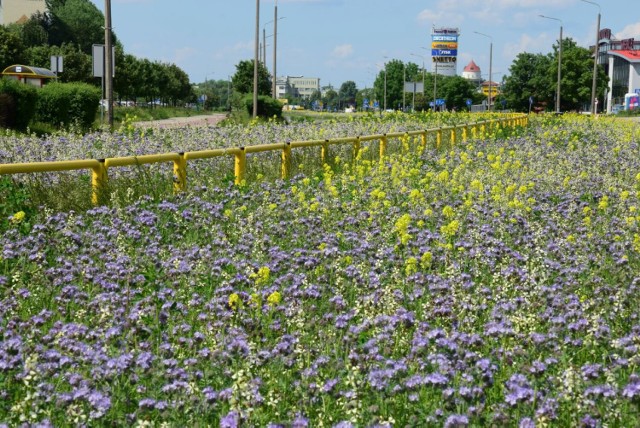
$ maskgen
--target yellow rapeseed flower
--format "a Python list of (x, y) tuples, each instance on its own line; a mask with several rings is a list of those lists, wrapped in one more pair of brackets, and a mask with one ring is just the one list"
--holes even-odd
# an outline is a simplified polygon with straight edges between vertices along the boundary
[(24, 219), (26, 215), (24, 211), (19, 211), (12, 216), (10, 221), (11, 221), (12, 224), (17, 224), (21, 223)]
[(267, 303), (271, 306), (275, 306), (281, 303), (282, 299), (281, 293), (278, 291), (273, 291), (267, 298)]
[(233, 310), (235, 311), (242, 307), (242, 301), (240, 297), (237, 293), (233, 293), (229, 296), (228, 303), (229, 307)]

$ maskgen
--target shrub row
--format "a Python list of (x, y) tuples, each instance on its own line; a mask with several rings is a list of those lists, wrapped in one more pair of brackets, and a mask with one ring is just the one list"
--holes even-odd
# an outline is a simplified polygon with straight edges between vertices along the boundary
[(76, 125), (84, 129), (90, 128), (95, 119), (101, 96), (99, 88), (83, 83), (51, 83), (41, 88), (37, 88), (8, 79), (0, 79), (0, 127), (20, 130), (24, 130), (33, 122), (41, 122), (57, 127), (67, 127), (71, 125)]

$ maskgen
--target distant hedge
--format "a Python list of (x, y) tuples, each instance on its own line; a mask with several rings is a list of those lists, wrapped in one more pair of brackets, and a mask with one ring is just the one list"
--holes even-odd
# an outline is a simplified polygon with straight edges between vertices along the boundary
[(5, 128), (21, 130), (25, 130), (28, 126), (36, 111), (36, 107), (38, 95), (35, 87), (23, 84), (15, 80), (6, 78), (0, 78), (0, 128)]
[(53, 82), (46, 85), (38, 91), (38, 99), (36, 109), (35, 120), (57, 126), (65, 127), (72, 124), (78, 125), (84, 129), (90, 128), (94, 121), (98, 110), (101, 97), (101, 93), (100, 89), (85, 83), (57, 83)]
[[(273, 98), (266, 96), (258, 96), (258, 106), (257, 112), (258, 116), (263, 117), (270, 118), (274, 117), (281, 118), (282, 116), (282, 104), (277, 100)], [(244, 98), (244, 103), (247, 110), (249, 114), (253, 114), (253, 95), (249, 95)]]

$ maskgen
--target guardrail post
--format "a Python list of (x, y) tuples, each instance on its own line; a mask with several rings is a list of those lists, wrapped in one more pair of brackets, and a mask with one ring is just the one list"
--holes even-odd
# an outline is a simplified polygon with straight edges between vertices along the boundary
[(237, 185), (241, 184), (245, 177), (246, 169), (246, 153), (244, 147), (239, 147), (240, 152), (235, 155), (235, 184)]
[(419, 135), (421, 136), (420, 149), (421, 152), (425, 150), (427, 145), (427, 131), (425, 130)]
[(436, 132), (436, 147), (438, 150), (441, 146), (442, 142), (442, 128), (438, 128), (438, 129)]
[(451, 138), (450, 142), (452, 147), (455, 145), (456, 141), (456, 128), (455, 126), (451, 128), (451, 132), (450, 137)]
[(353, 144), (353, 156), (354, 162), (357, 158), (360, 150), (360, 138), (358, 135), (355, 140)]
[(380, 140), (379, 151), (379, 157), (381, 161), (384, 157), (386, 152), (387, 144), (387, 139), (386, 132)]
[(173, 165), (173, 188), (175, 193), (181, 192), (186, 189), (186, 160), (183, 152), (179, 152), (179, 159), (174, 160)]
[(99, 164), (92, 168), (92, 205), (97, 206), (103, 201), (104, 195), (104, 190), (106, 186), (108, 178), (106, 165), (105, 164), (105, 159), (98, 159)]
[(328, 145), (329, 140), (326, 140), (322, 143), (321, 148), (321, 161), (322, 165), (326, 164), (328, 162), (329, 156), (329, 143)]
[(468, 124), (464, 124), (463, 127), (463, 134), (462, 136), (463, 142), (467, 142), (469, 137), (469, 126)]
[(291, 168), (291, 146), (290, 142), (286, 142), (284, 146), (282, 151), (281, 166), (281, 175), (282, 179), (286, 179), (290, 176)]

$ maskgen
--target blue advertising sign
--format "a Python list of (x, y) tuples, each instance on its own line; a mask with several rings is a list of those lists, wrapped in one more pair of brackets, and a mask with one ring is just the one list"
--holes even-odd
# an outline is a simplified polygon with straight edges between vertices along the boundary
[(457, 56), (457, 49), (432, 49), (432, 56), (440, 57), (451, 56)]
[(379, 108), (379, 101), (375, 100), (377, 101), (374, 101), (374, 108)]
[(453, 36), (449, 35), (450, 36), (437, 35), (433, 35), (432, 37), (432, 41), (434, 41), (439, 42), (437, 41), (444, 42), (457, 42), (458, 39), (457, 36)]
[(466, 101), (466, 105), (469, 106), (473, 105), (472, 104), (472, 100), (471, 99), (467, 99)]
[(445, 105), (446, 101), (445, 99), (436, 99), (436, 106), (441, 106)]
[(365, 108), (369, 108), (369, 101), (366, 97), (364, 100), (363, 98), (363, 107)]

